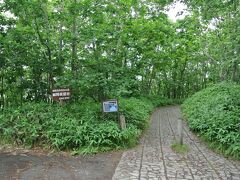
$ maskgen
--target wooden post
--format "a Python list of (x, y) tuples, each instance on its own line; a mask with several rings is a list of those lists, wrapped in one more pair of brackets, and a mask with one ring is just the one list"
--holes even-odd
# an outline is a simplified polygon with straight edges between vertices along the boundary
[(64, 102), (61, 98), (59, 101), (59, 103), (62, 107), (64, 103)]
[(120, 126), (122, 130), (126, 129), (126, 127), (125, 116), (124, 115), (120, 115)]
[(178, 143), (182, 145), (183, 145), (183, 131), (182, 120), (180, 117), (178, 120)]

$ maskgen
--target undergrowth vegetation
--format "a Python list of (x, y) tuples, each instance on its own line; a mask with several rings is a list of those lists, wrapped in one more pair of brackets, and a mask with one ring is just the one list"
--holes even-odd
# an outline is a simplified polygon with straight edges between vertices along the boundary
[(176, 142), (172, 144), (171, 147), (173, 151), (180, 154), (184, 154), (188, 152), (189, 150), (189, 148), (187, 144), (181, 144), (177, 142)]
[(65, 150), (70, 150), (76, 153), (90, 153), (130, 147), (136, 144), (141, 133), (148, 125), (149, 115), (155, 106), (173, 103), (167, 99), (159, 98), (154, 103), (150, 102), (153, 98), (134, 98), (124, 99), (122, 98), (119, 100), (120, 112), (126, 116), (126, 121), (127, 127), (124, 131), (120, 129), (116, 113), (103, 114), (101, 111), (101, 103), (97, 103), (89, 100), (81, 103), (76, 103), (61, 105), (57, 104), (37, 103), (27, 103), (20, 107), (11, 108), (4, 110), (0, 117), (0, 134), (3, 139), (18, 145), (29, 147), (47, 147), (52, 149)]
[(240, 86), (238, 85), (227, 83), (221, 83), (223, 84), (214, 85), (203, 90), (197, 93), (190, 98), (185, 101), (182, 107), (183, 108), (183, 112), (189, 124), (190, 128), (194, 131), (198, 132), (203, 138), (209, 141), (212, 147), (223, 153), (234, 157), (240, 160)]

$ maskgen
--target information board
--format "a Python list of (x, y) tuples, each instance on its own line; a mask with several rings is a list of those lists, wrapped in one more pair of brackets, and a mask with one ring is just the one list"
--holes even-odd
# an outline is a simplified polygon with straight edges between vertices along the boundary
[(103, 105), (103, 112), (109, 113), (110, 112), (118, 112), (118, 102), (116, 99), (112, 100), (103, 101), (102, 107)]
[(71, 95), (70, 89), (68, 88), (61, 88), (57, 89), (53, 89), (52, 92), (52, 99), (56, 101), (60, 101), (69, 100)]

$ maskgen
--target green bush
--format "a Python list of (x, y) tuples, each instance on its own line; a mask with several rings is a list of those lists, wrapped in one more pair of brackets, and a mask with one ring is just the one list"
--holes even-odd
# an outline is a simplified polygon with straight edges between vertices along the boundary
[(27, 103), (20, 107), (16, 108), (11, 108), (4, 110), (0, 117), (0, 135), (6, 139), (13, 142), (18, 145), (22, 145), (31, 147), (38, 146), (62, 150), (72, 150), (84, 152), (84, 153), (123, 148), (132, 146), (136, 144), (141, 133), (149, 125), (149, 115), (153, 110), (155, 106), (159, 105), (168, 104), (168, 100), (162, 98), (158, 99), (156, 97), (154, 103), (152, 103), (152, 99), (142, 97), (140, 98), (127, 98), (129, 99), (120, 98), (119, 101), (120, 113), (125, 115), (127, 128), (123, 130), (120, 129), (116, 113), (102, 114), (101, 108), (101, 103), (97, 103), (89, 100), (81, 103), (74, 103), (61, 106), (58, 104), (36, 103)]
[(148, 126), (149, 115), (151, 111), (152, 111), (154, 107), (152, 103), (149, 101), (145, 101), (135, 98), (131, 98), (127, 99), (120, 99), (119, 105), (120, 103), (120, 109), (121, 113), (125, 115), (127, 124), (131, 124), (137, 127), (138, 129), (143, 130)]
[(181, 104), (183, 101), (183, 99), (170, 99), (168, 98), (155, 95), (147, 95), (149, 96), (141, 97), (140, 98), (141, 100), (151, 102), (154, 107), (158, 107), (168, 105)]
[[(18, 145), (22, 145), (31, 147), (36, 146), (45, 146), (62, 150), (69, 149), (71, 150), (84, 148), (88, 149), (92, 148), (107, 149), (107, 150), (128, 147), (136, 144), (142, 129), (146, 126), (148, 117), (152, 107), (142, 103), (139, 99), (122, 99), (122, 112), (127, 115), (128, 122), (126, 130), (121, 130), (118, 124), (117, 118), (117, 114), (112, 114), (102, 117), (101, 106), (102, 104), (90, 101), (86, 101), (81, 104), (78, 103), (61, 106), (57, 104), (37, 103), (27, 103), (20, 107), (6, 109), (0, 116), (0, 134), (4, 139), (8, 139)], [(137, 106), (145, 107), (141, 113), (141, 108)], [(131, 109), (131, 105), (135, 105), (133, 109)]]
[(227, 83), (223, 83), (221, 84), (215, 85), (207, 88), (197, 93), (190, 98), (185, 101), (182, 107), (184, 115), (188, 122), (191, 129), (199, 133), (203, 137), (208, 140), (212, 142), (217, 149), (223, 152), (227, 155), (235, 156), (233, 157), (240, 159), (240, 86), (235, 84)]

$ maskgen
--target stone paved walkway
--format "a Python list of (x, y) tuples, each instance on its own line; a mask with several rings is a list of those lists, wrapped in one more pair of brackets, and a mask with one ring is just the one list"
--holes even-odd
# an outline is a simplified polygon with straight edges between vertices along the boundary
[(151, 126), (148, 131), (142, 139), (141, 145), (136, 148), (124, 152), (113, 177), (113, 180), (135, 180), (166, 179), (173, 180), (171, 179), (184, 180), (190, 179), (203, 180), (219, 179), (222, 180), (240, 180), (240, 161), (231, 161), (213, 152), (203, 145), (195, 135), (191, 133), (185, 123), (183, 124), (184, 132), (184, 142), (190, 147), (190, 151), (184, 155), (180, 155), (173, 152), (170, 146), (175, 140), (177, 136), (177, 120), (181, 118), (180, 109), (178, 106), (170, 106), (168, 107), (164, 107), (159, 109), (152, 114), (151, 121)]

